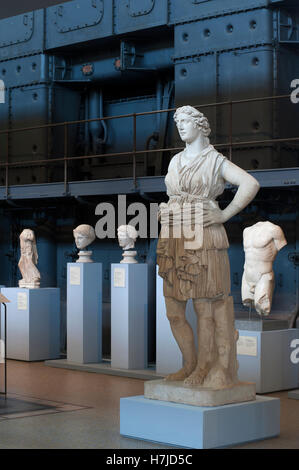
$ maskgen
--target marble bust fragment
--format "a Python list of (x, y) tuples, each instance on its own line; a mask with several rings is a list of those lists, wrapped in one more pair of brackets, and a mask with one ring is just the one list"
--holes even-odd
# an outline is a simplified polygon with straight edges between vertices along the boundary
[(283, 231), (279, 226), (267, 221), (263, 222), (259, 222), (243, 231), (243, 243), (245, 254), (245, 258), (244, 271), (242, 279), (242, 301), (244, 306), (253, 306), (259, 315), (269, 315), (271, 311), (274, 288), (274, 280), (273, 263), (278, 253), (287, 243)]
[(118, 227), (117, 233), (119, 245), (123, 248), (123, 255), (122, 253), (123, 259), (119, 262), (121, 263), (134, 264), (138, 263), (135, 258), (137, 251), (133, 251), (138, 234), (135, 228), (131, 225), (122, 225)]
[(90, 245), (94, 241), (96, 237), (94, 228), (92, 226), (85, 224), (81, 224), (73, 230), (73, 234), (75, 239), (76, 247), (80, 250), (78, 254), (79, 258), (75, 261), (78, 262), (89, 263), (93, 262), (92, 257), (92, 251), (83, 250)]
[(38, 256), (35, 235), (32, 229), (24, 229), (20, 235), (20, 246), (21, 254), (18, 266), (22, 275), (22, 279), (19, 282), (19, 287), (26, 288), (40, 288), (40, 273), (36, 266), (38, 260)]

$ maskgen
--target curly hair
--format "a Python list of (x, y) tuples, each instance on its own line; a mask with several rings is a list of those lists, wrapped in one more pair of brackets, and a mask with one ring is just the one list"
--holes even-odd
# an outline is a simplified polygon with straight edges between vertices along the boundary
[(91, 240), (90, 243), (91, 243), (94, 241), (96, 237), (94, 228), (91, 226), (89, 225), (83, 224), (78, 226), (73, 230), (73, 234), (77, 234), (76, 233), (86, 237)]
[(122, 225), (118, 227), (117, 232), (119, 236), (120, 233), (124, 234), (130, 238), (135, 242), (138, 236), (138, 233), (135, 228), (131, 225)]
[(190, 116), (194, 122), (196, 126), (197, 127), (201, 129), (204, 135), (204, 136), (208, 137), (210, 135), (211, 131), (211, 130), (208, 119), (204, 116), (205, 115), (193, 107), (188, 105), (187, 105), (177, 108), (177, 109), (174, 115), (174, 121), (177, 122), (178, 115), (182, 113), (183, 113)]

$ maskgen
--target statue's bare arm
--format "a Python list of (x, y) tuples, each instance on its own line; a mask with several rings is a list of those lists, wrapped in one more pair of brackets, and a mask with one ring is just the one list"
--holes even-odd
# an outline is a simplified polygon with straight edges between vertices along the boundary
[(207, 227), (214, 224), (224, 223), (243, 209), (253, 200), (260, 187), (258, 181), (245, 171), (226, 159), (222, 166), (222, 177), (229, 183), (239, 187), (231, 203), (222, 211), (218, 208), (208, 209), (210, 208), (204, 209), (203, 222), (204, 226)]
[(273, 224), (272, 232), (271, 234), (273, 238), (274, 243), (276, 247), (277, 251), (280, 251), (286, 244), (287, 246), (287, 242), (286, 240), (283, 232), (281, 228), (277, 225), (275, 225)]

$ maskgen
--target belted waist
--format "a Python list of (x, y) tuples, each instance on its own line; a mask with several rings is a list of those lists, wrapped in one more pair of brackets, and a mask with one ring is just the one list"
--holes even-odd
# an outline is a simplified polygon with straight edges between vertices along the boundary
[(208, 203), (215, 207), (218, 207), (218, 203), (214, 200), (192, 195), (186, 193), (186, 198), (184, 194), (181, 196), (170, 196), (168, 203), (161, 203), (159, 207), (158, 218), (161, 224), (170, 226), (191, 224), (202, 225), (203, 210), (204, 204)]

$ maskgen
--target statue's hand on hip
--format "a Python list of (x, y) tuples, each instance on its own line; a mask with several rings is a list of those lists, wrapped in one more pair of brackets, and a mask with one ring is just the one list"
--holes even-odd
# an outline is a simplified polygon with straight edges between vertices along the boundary
[(218, 207), (214, 207), (212, 208), (204, 208), (203, 213), (203, 225), (204, 227), (208, 227), (215, 224), (221, 224), (225, 222), (226, 220), (222, 210), (221, 211)]

